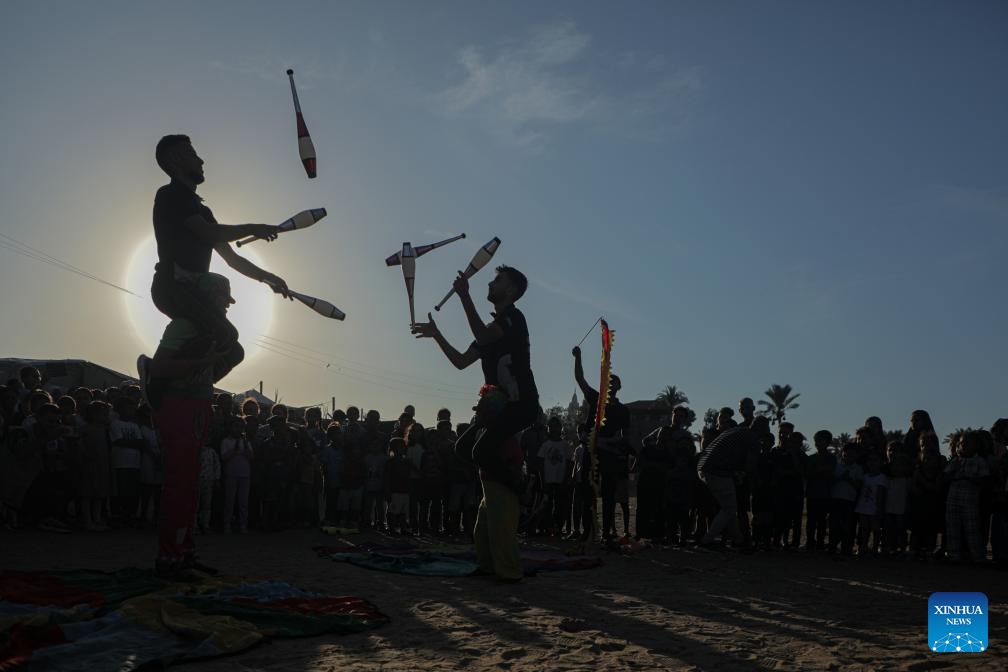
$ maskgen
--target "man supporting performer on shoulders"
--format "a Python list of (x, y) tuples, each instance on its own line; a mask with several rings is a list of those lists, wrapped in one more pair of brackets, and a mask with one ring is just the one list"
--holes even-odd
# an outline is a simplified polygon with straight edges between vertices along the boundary
[(488, 300), (494, 305), (493, 320), (484, 325), (470, 296), (468, 280), (460, 273), (454, 284), (475, 339), (465, 352), (460, 352), (447, 341), (428, 312), (429, 322), (415, 324), (412, 331), (419, 338), (433, 338), (451, 363), (459, 369), (466, 368), (478, 360), (482, 366), (485, 383), (473, 422), (456, 444), (456, 450), (464, 457), (470, 457), (479, 466), (484, 495), (479, 507), (474, 533), (474, 537), (480, 573), (495, 574), (501, 582), (518, 582), (523, 575), (516, 536), (520, 511), (518, 494), (521, 488), (521, 450), (517, 435), (536, 421), (539, 410), (539, 398), (530, 363), (530, 344), (527, 324), (524, 315), (514, 304), (526, 292), (528, 281), (522, 273), (510, 266), (498, 266), (494, 279), (488, 285)]
[(262, 224), (221, 225), (195, 191), (204, 180), (203, 161), (196, 153), (187, 135), (166, 135), (157, 144), (154, 155), (158, 166), (172, 179), (156, 193), (152, 219), (159, 254), (150, 292), (155, 306), (171, 319), (153, 359), (141, 354), (136, 363), (144, 396), (154, 411), (154, 425), (160, 435), (165, 472), (159, 528), (160, 548), (156, 565), (160, 574), (179, 578), (196, 564), (192, 536), (199, 468), (199, 453), (212, 417), (212, 386), (245, 358), (236, 329), (227, 319), (227, 305), (231, 302), (229, 281), (223, 276), (208, 273), (214, 250), (232, 267), (247, 277), (269, 284), (274, 291), (289, 298), (286, 282), (235, 253), (229, 243), (245, 236), (257, 236), (268, 241), (276, 238), (280, 227)]
[[(197, 569), (210, 570), (196, 562), (193, 534), (197, 507), (201, 449), (208, 436), (213, 414), (213, 385), (217, 380), (221, 362), (228, 357), (229, 351), (219, 349), (210, 336), (202, 333), (191, 319), (175, 318), (167, 325), (155, 355), (148, 363), (146, 393), (152, 408), (161, 446), (164, 473), (159, 522), (159, 547), (155, 565), (158, 574), (168, 579), (185, 580), (192, 578), (188, 570)], [(225, 317), (228, 306), (233, 303), (228, 278), (215, 273), (205, 273), (198, 279), (196, 289), (206, 296), (211, 308)]]

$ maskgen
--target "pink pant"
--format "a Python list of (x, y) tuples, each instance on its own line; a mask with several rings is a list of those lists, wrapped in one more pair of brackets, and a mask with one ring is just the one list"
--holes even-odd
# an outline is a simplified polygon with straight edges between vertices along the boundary
[(193, 528), (198, 502), (200, 462), (199, 453), (208, 432), (213, 413), (211, 399), (178, 398), (166, 396), (154, 417), (155, 426), (159, 433), (164, 475), (159, 525), (159, 561), (177, 562), (195, 553)]

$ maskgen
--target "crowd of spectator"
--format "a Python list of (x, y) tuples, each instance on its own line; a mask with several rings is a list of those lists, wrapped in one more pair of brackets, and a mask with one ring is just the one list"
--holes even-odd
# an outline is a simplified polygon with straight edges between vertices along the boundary
[[(325, 421), (320, 408), (290, 409), (279, 403), (263, 408), (255, 400), (222, 393), (215, 397), (213, 427), (200, 455), (199, 505), (195, 523), (198, 532), (246, 533), (250, 529), (274, 531), (292, 527), (322, 526), (381, 530), (396, 534), (471, 534), (481, 488), (475, 466), (455, 455), (456, 432), (447, 409), (441, 410), (432, 428), (422, 427), (409, 405), (394, 423), (382, 422), (378, 411), (368, 411), (363, 418), (356, 406), (336, 411)], [(92, 389), (81, 387), (63, 392), (43, 390), (38, 369), (25, 366), (19, 378), (0, 386), (0, 495), (3, 525), (8, 528), (35, 528), (56, 533), (74, 530), (103, 531), (111, 527), (155, 527), (157, 521), (162, 474), (159, 445), (150, 410), (137, 385)]]
[[(521, 534), (585, 539), (597, 531), (608, 544), (626, 544), (635, 539), (665, 546), (699, 545), (708, 549), (770, 552), (786, 549), (866, 557), (889, 556), (980, 563), (1008, 563), (1008, 420), (997, 420), (989, 430), (970, 430), (950, 437), (950, 456), (942, 455), (938, 435), (926, 411), (915, 411), (900, 441), (887, 440), (880, 418), (870, 417), (849, 441), (837, 442), (828, 430), (814, 431), (811, 442), (789, 422), (777, 422), (775, 437), (766, 418), (752, 413), (751, 400), (742, 400), (740, 423), (731, 408), (722, 408), (715, 425), (694, 436), (687, 428), (692, 414), (680, 405), (667, 425), (654, 430), (636, 447), (617, 436), (595, 447), (599, 471), (615, 485), (607, 490), (623, 511), (622, 529), (597, 529), (589, 433), (585, 425), (544, 417), (522, 434), (523, 469)], [(197, 529), (204, 533), (241, 533), (313, 526), (382, 531), (390, 534), (471, 535), (482, 490), (475, 465), (455, 451), (456, 438), (467, 426), (454, 424), (444, 408), (428, 429), (418, 422), (410, 405), (393, 423), (352, 406), (324, 418), (320, 408), (290, 409), (279, 403), (263, 408), (253, 399), (217, 394), (210, 437), (201, 453)], [(38, 369), (24, 366), (19, 377), (0, 386), (0, 497), (3, 526), (66, 533), (76, 529), (97, 532), (113, 527), (155, 527), (157, 522), (162, 474), (157, 432), (138, 385), (45, 391)], [(636, 487), (636, 520), (630, 518), (631, 481)]]

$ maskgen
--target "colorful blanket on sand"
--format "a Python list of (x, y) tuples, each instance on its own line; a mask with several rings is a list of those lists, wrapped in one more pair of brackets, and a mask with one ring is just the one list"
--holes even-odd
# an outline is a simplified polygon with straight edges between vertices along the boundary
[[(472, 547), (419, 547), (407, 543), (397, 544), (384, 544), (372, 542), (364, 542), (356, 545), (313, 547), (319, 556), (371, 569), (424, 576), (459, 577), (472, 574), (477, 570), (476, 553)], [(520, 554), (525, 576), (533, 576), (541, 571), (577, 570), (593, 568), (602, 564), (601, 558), (589, 556), (570, 556), (551, 550), (521, 547)]]
[(28, 572), (0, 571), (0, 672), (14, 669), (67, 671), (126, 670), (163, 667), (175, 663), (239, 652), (269, 637), (294, 637), (357, 632), (386, 624), (389, 619), (370, 603), (357, 597), (338, 597), (302, 590), (284, 582), (268, 581), (246, 583), (234, 578), (209, 577), (199, 584), (171, 584), (160, 579), (151, 571), (129, 569), (108, 573), (94, 571)]

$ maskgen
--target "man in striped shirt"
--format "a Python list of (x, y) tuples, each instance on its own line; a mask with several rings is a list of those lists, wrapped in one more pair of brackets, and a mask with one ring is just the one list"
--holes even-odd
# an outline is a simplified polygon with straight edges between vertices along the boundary
[(705, 483), (720, 507), (700, 545), (713, 547), (719, 535), (737, 545), (744, 540), (738, 524), (735, 476), (736, 472), (753, 472), (761, 441), (766, 437), (772, 439), (767, 418), (761, 416), (753, 419), (751, 426), (741, 425), (730, 429), (717, 436), (701, 453), (697, 466), (700, 479)]

